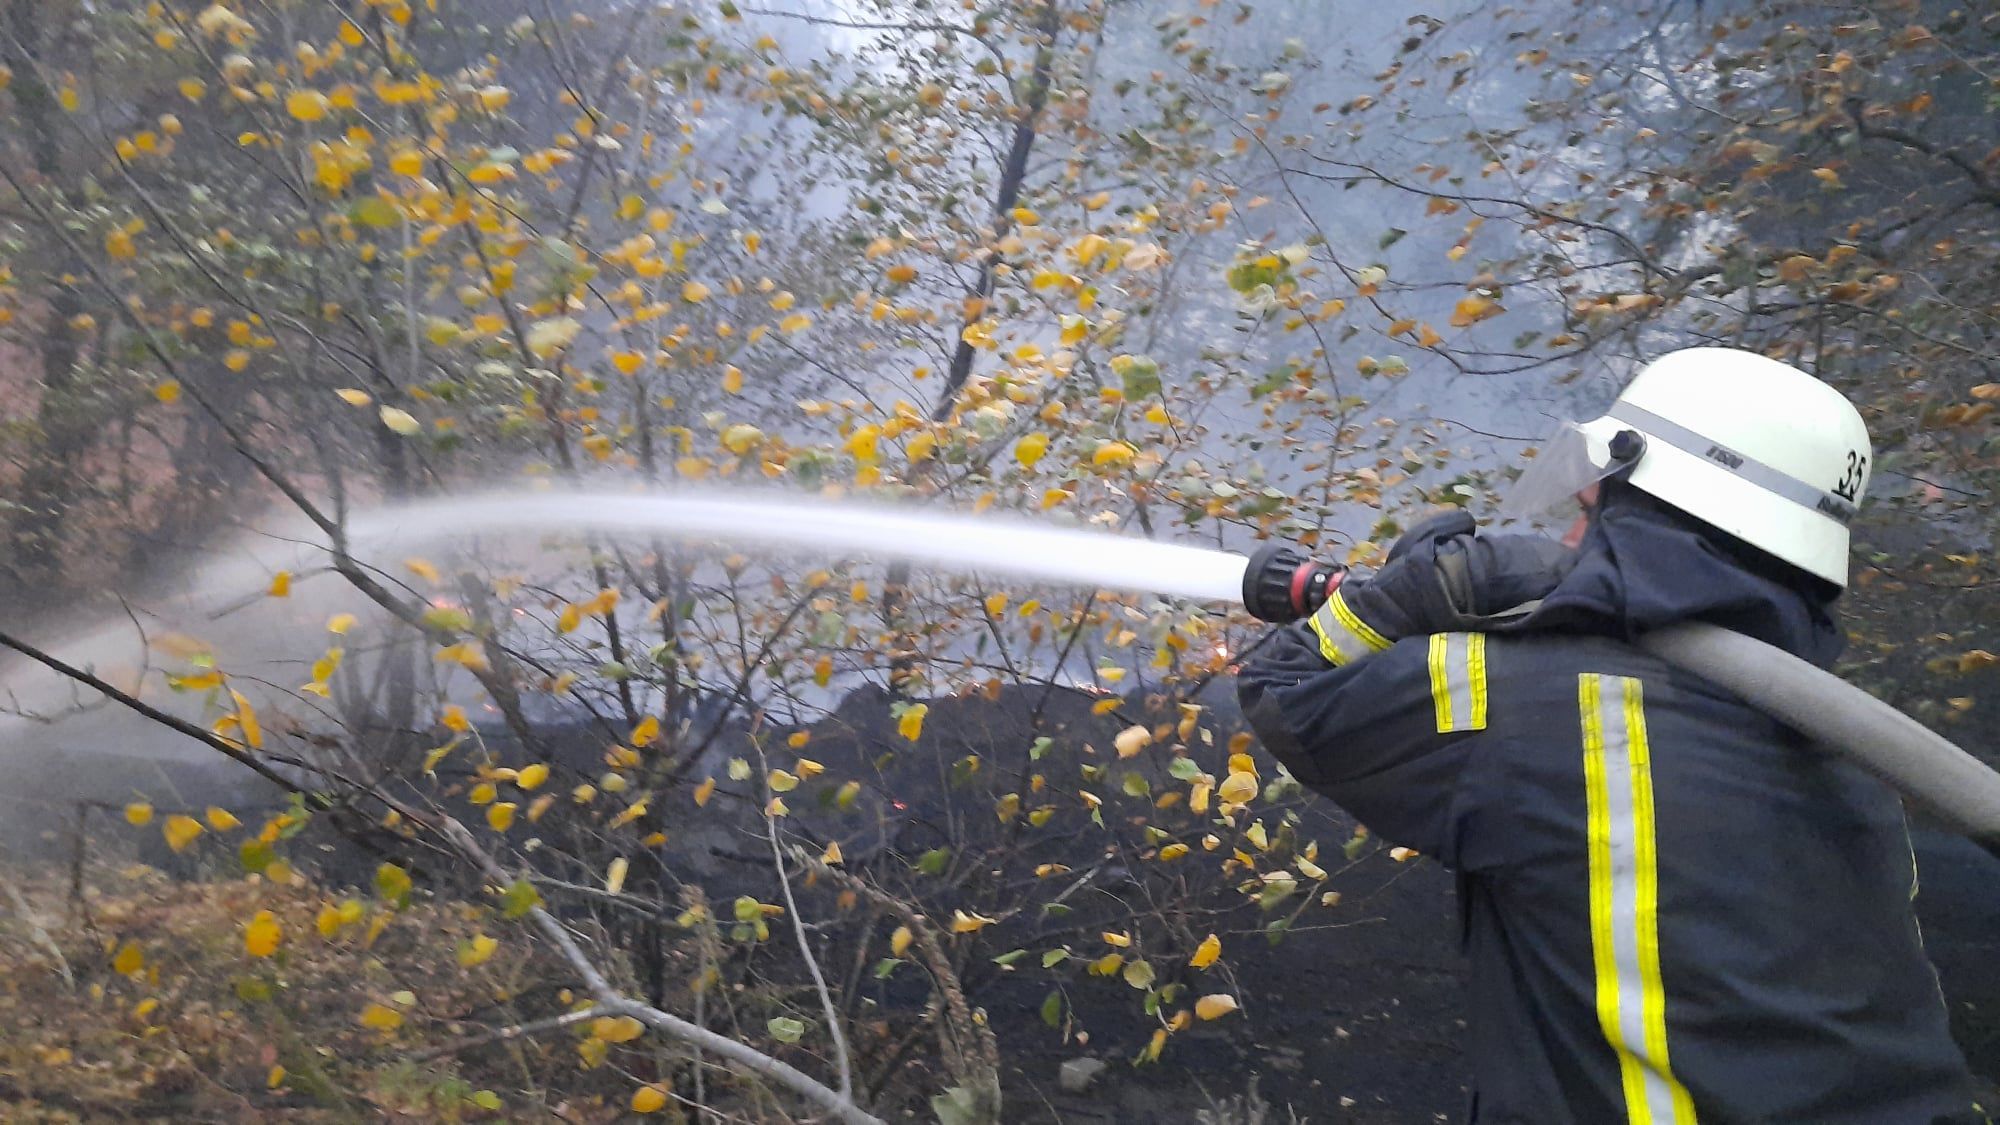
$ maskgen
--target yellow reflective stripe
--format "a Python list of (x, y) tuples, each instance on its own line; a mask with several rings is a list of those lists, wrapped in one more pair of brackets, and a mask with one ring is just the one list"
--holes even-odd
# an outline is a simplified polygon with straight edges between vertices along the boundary
[[(1581, 718), (1587, 803), (1587, 839), (1589, 883), (1589, 913), (1597, 1015), (1602, 1032), (1616, 1050), (1620, 1041), (1618, 1029), (1619, 996), (1613, 937), (1611, 832), (1603, 734), (1599, 708), (1600, 676), (1587, 673), (1579, 676), (1579, 710)], [(1631, 1104), (1630, 1075), (1625, 1073), (1626, 1099)], [(1620, 1051), (1621, 1074), (1625, 1072), (1625, 1053)]]
[(1318, 638), (1321, 656), (1337, 667), (1371, 653), (1387, 649), (1391, 643), (1359, 618), (1345, 602), (1337, 590), (1309, 619), (1309, 626)]
[(1488, 694), (1486, 671), (1486, 636), (1482, 633), (1467, 634), (1467, 663), (1470, 686), (1472, 714), (1471, 729), (1486, 729)]
[(1484, 634), (1450, 633), (1430, 636), (1428, 662), (1437, 733), (1486, 729), (1487, 723), (1487, 690)]
[(1597, 1009), (1601, 1030), (1618, 1056), (1628, 1123), (1635, 1125), (1695, 1125), (1692, 1099), (1670, 1069), (1658, 934), (1658, 876), (1655, 811), (1641, 683), (1634, 678), (1579, 675), (1579, 706), (1584, 750), (1590, 889), (1590, 912)]
[(1428, 665), (1437, 732), (1443, 733), (1452, 730), (1452, 712), (1447, 662), (1449, 657), (1449, 635), (1440, 633), (1429, 636)]

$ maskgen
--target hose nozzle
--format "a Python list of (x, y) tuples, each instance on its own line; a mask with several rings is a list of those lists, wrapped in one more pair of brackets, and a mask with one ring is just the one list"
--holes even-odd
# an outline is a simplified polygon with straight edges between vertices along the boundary
[(1249, 613), (1263, 621), (1279, 625), (1295, 621), (1314, 612), (1339, 585), (1345, 574), (1345, 567), (1313, 559), (1295, 544), (1273, 541), (1265, 544), (1249, 557), (1242, 583), (1243, 602)]

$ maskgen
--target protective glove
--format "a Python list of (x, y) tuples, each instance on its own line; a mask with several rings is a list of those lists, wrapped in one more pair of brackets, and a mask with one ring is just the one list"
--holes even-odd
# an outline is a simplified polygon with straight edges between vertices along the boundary
[(1456, 510), (1423, 520), (1396, 541), (1383, 567), (1368, 577), (1352, 574), (1313, 616), (1311, 628), (1322, 638), (1321, 652), (1337, 664), (1405, 637), (1447, 632), (1495, 630), (1526, 614), (1559, 583), (1573, 563), (1575, 553), (1551, 538), (1515, 534), (1481, 535), (1469, 514)]

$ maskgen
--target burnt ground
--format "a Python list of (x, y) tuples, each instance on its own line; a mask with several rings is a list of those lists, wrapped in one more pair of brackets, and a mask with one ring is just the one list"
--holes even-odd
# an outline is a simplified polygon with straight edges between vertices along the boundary
[[(1037, 1014), (1048, 983), (1032, 974), (1001, 975), (974, 997), (994, 1022), (1003, 1053), (1009, 1121), (1094, 1125), (1202, 1120), (1248, 1125), (1245, 1113), (1214, 1117), (1213, 1108), (1253, 1089), (1269, 1107), (1264, 1122), (1420, 1123), (1461, 1121), (1466, 1101), (1464, 981), (1451, 876), (1428, 860), (1398, 864), (1379, 851), (1340, 876), (1343, 903), (1268, 948), (1254, 933), (1225, 935), (1241, 1014), (1177, 1034), (1162, 1064), (1138, 1069), (1131, 1064), (1149, 1030), (1122, 990), (1083, 988), (1070, 993), (1078, 1023), (1095, 1037), (1066, 1043)], [(1959, 839), (1921, 828), (1913, 834), (1921, 875), (1919, 913), (1960, 1043), (1990, 1089), (2000, 1088), (2000, 905), (2000, 861)], [(93, 816), (115, 821), (115, 808), (141, 784), (251, 809), (272, 799), (209, 767), (58, 753), (30, 762), (15, 754), (0, 832), (16, 855), (65, 856), (73, 809), (57, 796), (93, 795), (110, 805)], [(879, 700), (861, 700), (844, 717), (857, 719), (844, 752), (832, 732), (814, 744), (830, 762), (845, 752), (858, 762), (891, 739), (893, 726)], [(940, 703), (931, 721), (942, 731), (978, 729), (996, 744), (1019, 743), (1018, 715), (956, 716), (954, 704)], [(1098, 1058), (1107, 1066), (1088, 1093), (1064, 1093), (1057, 1080), (1064, 1061)], [(910, 770), (882, 779), (889, 790), (913, 796), (938, 783), (919, 755)], [(183, 861), (169, 853), (148, 858), (172, 873)], [(1339, 817), (1327, 802), (1311, 802), (1310, 817)], [(350, 878), (362, 882), (373, 861), (356, 867)], [(1327, 827), (1320, 836), (1340, 840), (1346, 833)]]
[[(1351, 901), (1362, 907), (1341, 929), (1297, 932), (1262, 956), (1235, 953), (1247, 1020), (1255, 1030), (1194, 1028), (1177, 1038), (1166, 1065), (1136, 1070), (1126, 1062), (1140, 1047), (1138, 1040), (1060, 1049), (1034, 1013), (1039, 993), (988, 1007), (1009, 1046), (1010, 1121), (1097, 1125), (1196, 1120), (1218, 1102), (1243, 1095), (1253, 1081), (1274, 1125), (1298, 1119), (1364, 1125), (1461, 1121), (1466, 1104), (1464, 968), (1457, 955), (1452, 878), (1433, 862), (1398, 865), (1379, 855), (1350, 874)], [(2000, 861), (1960, 839), (1920, 828), (1913, 833), (1923, 887), (1917, 902), (1927, 944), (1951, 1010), (1955, 1034), (1990, 1095), (2000, 1091)], [(1111, 1063), (1087, 1095), (1062, 1094), (1056, 1079), (1062, 1061), (1090, 1055)], [(1107, 1012), (1103, 1027), (1120, 1026)]]

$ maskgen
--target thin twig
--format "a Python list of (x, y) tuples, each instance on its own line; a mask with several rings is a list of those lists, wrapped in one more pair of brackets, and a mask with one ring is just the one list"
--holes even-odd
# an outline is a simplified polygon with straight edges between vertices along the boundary
[(549, 1031), (558, 1030), (610, 1014), (602, 1006), (593, 1006), (579, 1011), (501, 1028), (492, 1032), (409, 1055), (407, 1061), (414, 1063), (421, 1063), (493, 1043), (531, 1037)]

